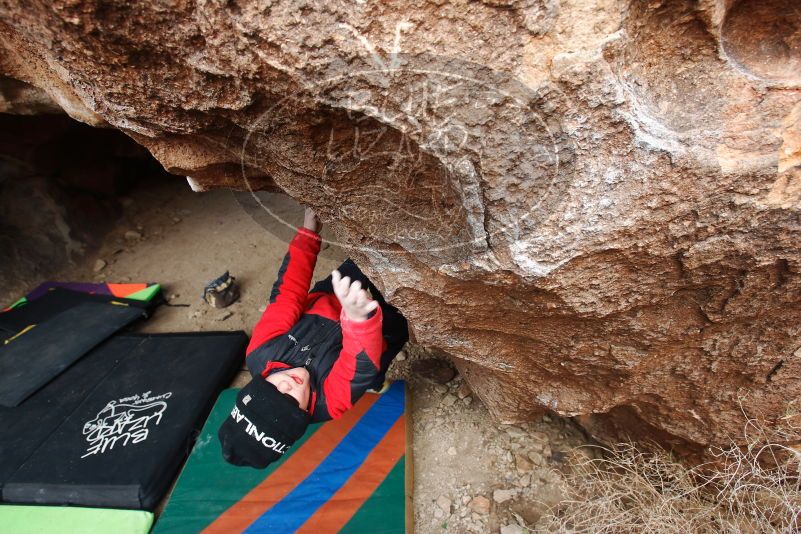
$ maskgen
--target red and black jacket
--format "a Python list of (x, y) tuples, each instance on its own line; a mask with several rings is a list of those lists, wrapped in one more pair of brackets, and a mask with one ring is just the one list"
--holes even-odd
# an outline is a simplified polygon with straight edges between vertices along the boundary
[(277, 368), (306, 367), (311, 377), (311, 396), (309, 406), (313, 422), (338, 418), (360, 398), (379, 373), (380, 357), (386, 345), (382, 335), (382, 312), (380, 306), (366, 321), (354, 322), (347, 319), (336, 296), (327, 292), (308, 292), (320, 247), (321, 239), (318, 234), (305, 228), (299, 228), (285, 256), (272, 289), (269, 304), (255, 327), (247, 350), (246, 363), (254, 379), (264, 377)]

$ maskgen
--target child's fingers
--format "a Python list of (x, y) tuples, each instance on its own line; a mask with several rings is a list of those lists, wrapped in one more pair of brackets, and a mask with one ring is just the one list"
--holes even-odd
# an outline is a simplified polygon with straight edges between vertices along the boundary
[(360, 291), (361, 291), (361, 283), (359, 280), (355, 280), (350, 286), (348, 296), (353, 302), (356, 302)]
[(356, 302), (357, 306), (364, 307), (369, 301), (366, 291), (363, 289), (358, 292)]
[(370, 294), (362, 286), (361, 281), (357, 280), (352, 281), (348, 276), (343, 277), (337, 269), (331, 272), (332, 282), (332, 286), (335, 294), (345, 308), (360, 314), (362, 313), (367, 314), (374, 310), (379, 306), (378, 302), (372, 299)]
[(346, 299), (349, 291), (350, 283), (350, 278), (346, 276), (342, 277), (336, 286), (334, 286), (335, 293), (341, 301)]
[(343, 296), (341, 300), (343, 304), (353, 304), (355, 301), (355, 294), (352, 290), (352, 284), (343, 288)]

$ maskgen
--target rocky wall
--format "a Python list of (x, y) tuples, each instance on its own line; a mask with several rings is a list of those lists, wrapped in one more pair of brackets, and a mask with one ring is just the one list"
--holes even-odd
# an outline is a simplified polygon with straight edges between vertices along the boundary
[(801, 367), (801, 77), (801, 13), (795, 0), (580, 0), (345, 2), (181, 0), (132, 4), (75, 0), (21, 2), (0, 0), (0, 73), (38, 88), (78, 121), (120, 129), (141, 143), (171, 172), (187, 175), (193, 188), (279, 189), (316, 209), (358, 261), (410, 319), (418, 343), (447, 353), (493, 414), (505, 421), (527, 420), (546, 410), (579, 417), (594, 433), (613, 440), (626, 433), (690, 449), (742, 440), (748, 418), (763, 420), (779, 440), (789, 443), (799, 440)]

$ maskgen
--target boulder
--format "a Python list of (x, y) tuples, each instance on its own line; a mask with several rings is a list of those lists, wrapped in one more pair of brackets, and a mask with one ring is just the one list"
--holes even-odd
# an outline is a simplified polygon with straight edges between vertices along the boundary
[[(47, 106), (52, 100), (78, 121), (118, 128), (142, 144), (171, 172), (188, 176), (194, 189), (281, 190), (316, 209), (351, 255), (410, 320), (416, 342), (449, 356), (474, 392), (500, 421), (520, 423), (548, 411), (581, 418), (590, 430), (613, 440), (632, 433), (693, 450), (742, 440), (746, 419), (760, 420), (778, 441), (797, 441), (801, 337), (801, 167), (800, 13), (794, 0), (506, 0), (379, 3), (332, 1), (139, 2), (131, 5), (72, 0), (36, 3), (8, 0), (0, 10), (0, 73), (28, 84), (15, 92)], [(4, 110), (35, 110), (5, 97)]]

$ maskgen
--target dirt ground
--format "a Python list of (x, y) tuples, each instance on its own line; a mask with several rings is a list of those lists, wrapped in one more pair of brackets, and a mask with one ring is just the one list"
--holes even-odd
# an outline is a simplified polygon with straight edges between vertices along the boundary
[[(138, 188), (123, 199), (124, 213), (95, 254), (90, 252), (50, 278), (63, 280), (146, 281), (161, 283), (170, 306), (162, 306), (139, 329), (149, 332), (244, 330), (249, 334), (265, 305), (275, 276), (287, 246), (288, 229), (264, 221), (265, 213), (238, 193), (222, 190), (205, 193), (192, 193), (184, 181), (176, 178)], [(533, 528), (544, 511), (561, 499), (563, 482), (560, 475), (573, 449), (587, 441), (569, 420), (548, 417), (523, 425), (499, 425), (492, 420), (487, 411), (458, 375), (446, 384), (438, 384), (412, 372), (413, 361), (432, 357), (418, 347), (409, 346), (392, 365), (389, 376), (407, 380), (412, 397), (415, 532), (497, 532), (511, 534)], [(200, 296), (205, 284), (228, 269), (242, 289), (240, 301), (220, 311), (205, 305)], [(346, 256), (343, 250), (331, 246), (322, 251), (315, 273), (316, 279), (326, 276)], [(301, 213), (291, 200), (273, 197), (271, 207), (279, 213)], [(250, 377), (243, 370), (234, 383), (240, 386)], [(12, 288), (19, 296), (31, 288)]]

